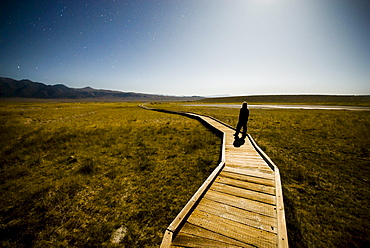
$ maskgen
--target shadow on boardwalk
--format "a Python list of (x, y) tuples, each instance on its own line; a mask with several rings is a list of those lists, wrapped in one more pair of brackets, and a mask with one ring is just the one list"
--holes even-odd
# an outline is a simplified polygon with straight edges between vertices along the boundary
[(245, 139), (236, 137), (237, 138), (235, 138), (233, 143), (234, 147), (240, 147), (245, 144)]

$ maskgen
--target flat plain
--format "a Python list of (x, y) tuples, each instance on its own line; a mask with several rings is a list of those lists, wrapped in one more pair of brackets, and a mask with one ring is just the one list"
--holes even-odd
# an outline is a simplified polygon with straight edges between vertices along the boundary
[(2, 197), (0, 205), (0, 247), (157, 247), (160, 243), (165, 229), (207, 177), (218, 163), (221, 140), (195, 120), (176, 115), (172, 115), (150, 111), (139, 108), (137, 103), (54, 103), (50, 102), (34, 103), (4, 103), (0, 104), (0, 193)]
[[(197, 121), (181, 116), (145, 110), (137, 107), (138, 103), (113, 103), (1, 102), (0, 107), (0, 192), (2, 196), (0, 207), (0, 247), (158, 247), (164, 231), (192, 195), (218, 164), (220, 145), (220, 139)], [(370, 111), (272, 109), (252, 109), (248, 131), (261, 147), (280, 169), (282, 181), (289, 242), (291, 247), (367, 247), (370, 242), (370, 147)], [(238, 109), (211, 107), (192, 107), (179, 103), (152, 103), (151, 107), (194, 112), (212, 116), (235, 127), (238, 116)]]

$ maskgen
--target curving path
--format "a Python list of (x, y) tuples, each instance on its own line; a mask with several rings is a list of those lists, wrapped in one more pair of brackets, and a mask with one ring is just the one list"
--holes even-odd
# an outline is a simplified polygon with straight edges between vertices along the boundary
[(284, 209), (279, 170), (263, 151), (259, 148), (250, 135), (244, 142), (235, 142), (233, 134), (235, 130), (231, 127), (211, 117), (203, 116), (191, 113), (175, 112), (148, 108), (140, 106), (147, 109), (184, 115), (191, 118), (195, 118), (219, 132), (223, 137), (223, 144), (220, 164), (211, 174), (165, 231), (161, 246), (162, 248), (171, 247), (288, 247), (287, 235)]

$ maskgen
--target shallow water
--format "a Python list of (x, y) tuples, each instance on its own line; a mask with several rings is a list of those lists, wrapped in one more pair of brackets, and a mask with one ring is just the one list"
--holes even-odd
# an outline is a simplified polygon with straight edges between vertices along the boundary
[[(361, 111), (370, 111), (370, 107), (347, 106), (340, 106), (318, 105), (270, 105), (272, 104), (264, 105), (260, 105), (248, 104), (248, 108), (253, 109), (305, 109), (310, 110), (314, 109), (323, 110), (340, 110)], [(197, 106), (214, 107), (235, 108), (239, 108), (242, 106), (239, 104), (191, 104), (185, 106)]]

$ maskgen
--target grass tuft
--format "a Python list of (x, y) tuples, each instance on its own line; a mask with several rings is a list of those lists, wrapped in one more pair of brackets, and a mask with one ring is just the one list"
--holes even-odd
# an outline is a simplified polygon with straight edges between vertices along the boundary
[(87, 158), (82, 164), (79, 168), (78, 171), (79, 173), (89, 175), (96, 173), (98, 170), (97, 161), (92, 158)]

